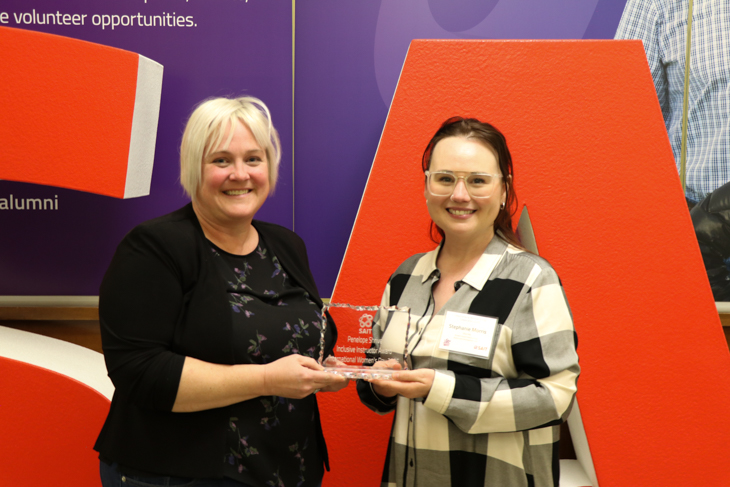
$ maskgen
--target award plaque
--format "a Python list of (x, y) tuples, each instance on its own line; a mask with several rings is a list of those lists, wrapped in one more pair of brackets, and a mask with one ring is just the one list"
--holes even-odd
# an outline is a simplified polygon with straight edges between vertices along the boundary
[[(396, 369), (388, 368), (374, 368), (370, 365), (377, 360), (386, 360), (380, 356), (379, 340), (373, 340), (372, 333), (373, 321), (378, 313), (382, 311), (389, 312), (402, 311), (407, 313), (407, 325), (405, 329), (406, 337), (410, 326), (410, 312), (409, 308), (370, 306), (361, 306), (342, 303), (325, 303), (321, 313), (322, 324), (321, 328), (320, 351), (318, 362), (325, 367), (326, 372), (342, 376), (348, 379), (391, 380)], [(327, 325), (327, 314), (328, 310), (333, 316), (334, 321), (338, 323), (340, 329), (349, 331), (347, 335), (341, 334), (335, 350), (336, 357), (330, 356), (324, 359), (324, 336)], [(403, 354), (402, 358), (407, 358), (407, 348)], [(405, 359), (401, 366), (406, 370)]]

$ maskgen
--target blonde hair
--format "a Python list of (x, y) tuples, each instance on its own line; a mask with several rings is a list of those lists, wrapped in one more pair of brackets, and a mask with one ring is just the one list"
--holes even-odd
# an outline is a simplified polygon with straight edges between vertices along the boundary
[[(194, 200), (201, 183), (201, 168), (204, 159), (215, 151), (224, 143), (223, 139), (229, 127), (233, 127), (237, 120), (250, 129), (257, 142), (265, 151), (268, 165), (268, 178), (272, 194), (278, 178), (278, 171), (281, 155), (281, 148), (278, 133), (273, 126), (269, 110), (265, 104), (257, 98), (248, 96), (236, 98), (213, 98), (205, 100), (196, 107), (188, 120), (183, 135), (180, 150), (180, 182), (188, 196)], [(234, 133), (229, 129), (225, 147), (229, 145)]]

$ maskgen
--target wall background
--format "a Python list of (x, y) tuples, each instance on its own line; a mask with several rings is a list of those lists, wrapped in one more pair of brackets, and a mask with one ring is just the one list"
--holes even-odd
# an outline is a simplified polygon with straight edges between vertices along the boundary
[[(165, 65), (151, 195), (126, 201), (58, 188), (0, 180), (0, 198), (59, 198), (58, 211), (0, 210), (0, 296), (94, 296), (117, 243), (135, 224), (176, 209), (187, 201), (178, 183), (178, 147), (184, 123), (194, 104), (209, 96), (251, 94), (261, 98), (269, 105), (284, 148), (278, 189), (256, 216), (295, 229), (307, 242), (312, 268), (323, 296), (331, 295), (408, 45), (412, 38), (612, 39), (626, 0), (420, 0), (349, 2), (319, 0), (296, 3), (296, 73), (292, 71), (292, 5), (289, 0), (124, 0), (4, 0), (0, 12), (8, 13), (8, 27), (38, 30), (134, 51)], [(194, 27), (93, 26), (94, 15), (158, 15), (173, 13), (193, 19)], [(87, 14), (84, 26), (43, 25), (16, 23), (16, 15), (38, 13)], [(104, 154), (89, 154), (80, 149), (78, 157), (103, 164)], [(0, 164), (53, 164), (53, 161), (12, 161), (0, 159)]]

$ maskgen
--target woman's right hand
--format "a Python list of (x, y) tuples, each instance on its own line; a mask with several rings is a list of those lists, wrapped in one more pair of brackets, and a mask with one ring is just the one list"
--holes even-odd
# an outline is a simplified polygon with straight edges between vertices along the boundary
[[(385, 397), (393, 397), (398, 393), (391, 386), (388, 380), (379, 380), (371, 379), (367, 382), (370, 382), (374, 391), (379, 395)], [(401, 370), (402, 367), (398, 361), (394, 359), (390, 359), (386, 361), (376, 361), (371, 367), (375, 369), (382, 369)]]
[(324, 368), (311, 358), (296, 354), (284, 357), (263, 366), (263, 382), (264, 394), (296, 399), (301, 399), (321, 389), (327, 388), (337, 390), (337, 386), (345, 386), (348, 380), (338, 375), (324, 372)]
[[(399, 395), (411, 399), (427, 397), (434, 380), (435, 371), (433, 369), (423, 368), (421, 369), (413, 370), (394, 373), (391, 380), (370, 380), (374, 391), (378, 394), (384, 397), (392, 397)], [(399, 371), (402, 370), (401, 364), (392, 359), (377, 368), (388, 368)], [(372, 367), (376, 367), (377, 363)]]

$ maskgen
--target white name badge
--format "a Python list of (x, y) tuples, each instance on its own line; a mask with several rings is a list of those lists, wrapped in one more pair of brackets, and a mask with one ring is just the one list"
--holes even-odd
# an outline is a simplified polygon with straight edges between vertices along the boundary
[(466, 354), (489, 359), (495, 337), (498, 323), (496, 318), (449, 311), (447, 310), (439, 344), (439, 349)]

